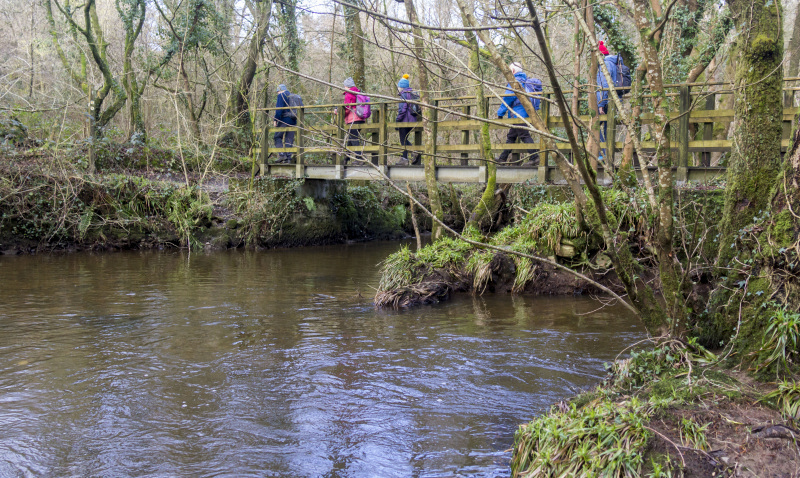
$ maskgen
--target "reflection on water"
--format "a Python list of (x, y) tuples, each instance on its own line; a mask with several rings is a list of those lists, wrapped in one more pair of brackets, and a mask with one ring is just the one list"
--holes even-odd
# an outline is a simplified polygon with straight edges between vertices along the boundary
[(370, 303), (378, 277), (376, 264), (399, 246), (396, 242), (260, 252), (235, 251), (208, 255), (152, 252), (91, 255), (0, 257), (0, 476), (294, 476), (311, 477), (506, 476), (515, 427), (546, 409), (550, 404), (598, 381), (603, 365), (627, 345), (645, 336), (643, 328), (620, 308), (596, 310), (598, 304), (591, 299), (462, 295), (447, 303), (404, 311), (376, 310)]

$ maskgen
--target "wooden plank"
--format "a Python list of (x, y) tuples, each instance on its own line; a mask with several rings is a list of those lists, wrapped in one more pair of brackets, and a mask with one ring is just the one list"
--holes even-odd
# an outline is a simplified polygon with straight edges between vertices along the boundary
[[(317, 179), (341, 179), (382, 181), (383, 177), (374, 166), (366, 165), (350, 165), (345, 168), (339, 165), (307, 165), (305, 177)], [(486, 166), (436, 166), (436, 174), (439, 181), (445, 183), (478, 183), (485, 182)], [(518, 183), (531, 182), (538, 183), (540, 175), (539, 168), (502, 166), (497, 169), (497, 183)], [(387, 174), (391, 180), (421, 182), (425, 180), (424, 169), (420, 166), (394, 166), (386, 166)], [(707, 181), (725, 174), (725, 168), (719, 168), (689, 167), (687, 177), (689, 182)], [(266, 174), (289, 177), (295, 177), (294, 165), (284, 164), (265, 165)], [(559, 184), (563, 183), (563, 179), (555, 166), (548, 166), (547, 176), (554, 182)], [(651, 174), (656, 173), (656, 168), (650, 167)], [(641, 172), (636, 169), (637, 175), (641, 181)], [(605, 173), (601, 166), (599, 174)]]
[[(380, 108), (374, 108), (372, 115), (372, 125), (377, 127), (370, 128), (370, 131), (364, 138), (366, 144), (370, 144), (378, 146), (381, 144), (380, 139), (380, 125), (382, 120)], [(379, 155), (377, 152), (373, 152), (370, 159), (373, 165), (378, 165)]]

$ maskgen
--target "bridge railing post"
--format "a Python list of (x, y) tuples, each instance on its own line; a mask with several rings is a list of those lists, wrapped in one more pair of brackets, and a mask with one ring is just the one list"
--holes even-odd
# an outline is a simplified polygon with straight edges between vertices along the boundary
[[(434, 167), (437, 163), (436, 158), (438, 142), (438, 116), (439, 100), (435, 99), (433, 102), (433, 106), (430, 118), (431, 118), (431, 139), (432, 143), (430, 146), (431, 157)], [(428, 147), (426, 144), (426, 150)]]
[[(714, 122), (704, 122), (703, 141), (711, 141), (713, 138), (713, 130)], [(705, 110), (710, 111), (715, 109), (716, 105), (716, 94), (712, 92), (708, 94), (706, 99)], [(701, 155), (701, 165), (705, 167), (710, 167), (711, 157), (711, 152), (703, 152)]]
[(336, 127), (337, 125), (336, 134), (337, 143), (335, 146), (336, 150), (335, 155), (335, 163), (338, 171), (341, 167), (343, 162), (344, 155), (346, 151), (346, 147), (344, 123), (345, 109), (343, 105), (339, 105), (337, 108)]
[(388, 104), (384, 102), (379, 104), (378, 113), (379, 122), (377, 137), (379, 150), (378, 151), (378, 166), (386, 166), (388, 157), (388, 149), (387, 145), (388, 137), (388, 130), (387, 126), (388, 120)]
[[(467, 146), (470, 142), (470, 130), (461, 130), (461, 139), (462, 145)], [(461, 152), (460, 155), (460, 164), (467, 167), (469, 159), (469, 152)], [(471, 106), (468, 104), (462, 107), (462, 110), (465, 115), (470, 115)]]
[(678, 140), (679, 146), (678, 157), (677, 180), (685, 183), (688, 177), (689, 137), (689, 119), (691, 103), (691, 88), (686, 85), (679, 86), (679, 123)]
[(268, 169), (269, 145), (269, 137), (270, 123), (271, 119), (267, 116), (267, 120), (264, 125), (263, 130), (263, 134), (261, 143), (260, 156), (260, 174), (265, 175)]
[(296, 178), (301, 178), (305, 176), (304, 166), (305, 162), (304, 156), (305, 136), (305, 108), (301, 106), (297, 110), (296, 138), (295, 143), (297, 150), (295, 159), (296, 163)]
[[(792, 126), (793, 120), (782, 121), (782, 140), (791, 139), (791, 137), (793, 130)], [(789, 108), (793, 107), (794, 99), (794, 93), (793, 89), (788, 91), (784, 91), (783, 100), (783, 108)]]

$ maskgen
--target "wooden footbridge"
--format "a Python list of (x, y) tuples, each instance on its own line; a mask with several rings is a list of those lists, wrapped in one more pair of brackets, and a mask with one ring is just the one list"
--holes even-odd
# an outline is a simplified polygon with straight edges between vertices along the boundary
[[(268, 147), (255, 149), (254, 154), (262, 175), (321, 179), (374, 180), (424, 181), (423, 166), (395, 165), (403, 151), (396, 130), (400, 126), (413, 128), (413, 145), (407, 147), (410, 157), (425, 150), (422, 144), (422, 123), (394, 123), (398, 101), (372, 102), (372, 117), (364, 124), (352, 126), (361, 132), (363, 146), (346, 148), (347, 131), (351, 126), (343, 124), (344, 108), (341, 104), (310, 105), (297, 109), (298, 126), (288, 128), (265, 127), (262, 144)], [(677, 182), (704, 182), (724, 174), (725, 166), (711, 166), (712, 153), (730, 152), (732, 144), (728, 131), (734, 115), (730, 100), (733, 93), (729, 83), (698, 83), (692, 84), (666, 85), (674, 108), (670, 118), (677, 118), (672, 129), (671, 144), (675, 158)], [(485, 183), (487, 179), (487, 169), (476, 140), (482, 122), (475, 118), (477, 105), (475, 97), (438, 98), (432, 101), (432, 135), (435, 140), (431, 150), (435, 158), (437, 182)], [(560, 183), (563, 179), (552, 158), (554, 152), (547, 152), (541, 138), (533, 144), (504, 144), (507, 126), (520, 124), (520, 120), (495, 120), (500, 98), (487, 99), (489, 115), (496, 121), (489, 125), (494, 156), (504, 149), (512, 149), (511, 164), (520, 164), (519, 155), (532, 147), (541, 150), (539, 167), (500, 165), (497, 169), (497, 183)], [(608, 122), (607, 135), (616, 141), (600, 144), (606, 151), (606, 162), (622, 152), (626, 132), (617, 125), (613, 101), (609, 113), (595, 119)], [(564, 119), (551, 99), (553, 93), (545, 90), (539, 113), (551, 133), (565, 138)], [(786, 84), (784, 91), (783, 130), (782, 150), (789, 148), (794, 119), (800, 109), (794, 106), (795, 91), (800, 89)], [(655, 145), (647, 133), (655, 115), (646, 108), (649, 95), (644, 94), (642, 113), (637, 119), (642, 125), (642, 145), (645, 152), (655, 152)], [(273, 134), (281, 131), (295, 131), (294, 148), (269, 147)], [(275, 163), (279, 153), (294, 153), (294, 162), (287, 164)], [(557, 143), (557, 148), (569, 157), (571, 153), (566, 140)], [(589, 111), (586, 96), (583, 92), (579, 102), (583, 111)], [(270, 126), (276, 108), (264, 108)], [(361, 153), (365, 161), (347, 160), (356, 153)], [(603, 179), (605, 170), (599, 165), (598, 176)], [(588, 126), (590, 115), (579, 116)], [(787, 77), (786, 82), (800, 80)], [(630, 93), (623, 100), (630, 101)]]

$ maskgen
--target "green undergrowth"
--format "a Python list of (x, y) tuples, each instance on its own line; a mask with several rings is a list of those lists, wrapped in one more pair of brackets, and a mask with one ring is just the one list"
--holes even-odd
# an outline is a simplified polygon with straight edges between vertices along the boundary
[[(539, 202), (515, 223), (488, 237), (476, 229), (468, 228), (461, 233), (465, 236), (507, 250), (532, 255), (551, 257), (558, 255), (567, 263), (576, 266), (589, 263), (590, 255), (598, 250), (597, 238), (580, 230), (576, 217), (574, 203), (570, 201), (557, 201), (541, 196)], [(405, 248), (387, 258), (382, 265), (382, 278), (379, 290), (389, 290), (411, 286), (422, 281), (433, 269), (455, 276), (472, 278), (474, 290), (484, 289), (491, 278), (490, 265), (502, 252), (490, 249), (480, 250), (459, 239), (445, 238), (428, 245), (414, 253)], [(515, 267), (514, 291), (521, 290), (534, 278), (534, 265), (531, 259), (511, 254)], [(617, 191), (607, 190), (603, 192), (619, 212), (621, 217), (634, 217), (626, 212), (633, 210), (625, 205), (632, 199)], [(637, 229), (636, 225), (632, 223), (631, 227)], [(633, 198), (634, 203), (640, 199)]]
[(645, 423), (660, 408), (667, 404), (633, 398), (625, 400), (597, 399), (579, 408), (574, 404), (567, 405), (565, 410), (547, 414), (520, 428), (515, 437), (514, 454), (512, 469), (514, 475), (522, 477), (557, 476), (640, 476), (644, 459), (643, 450), (652, 433), (645, 427)]
[[(582, 231), (577, 221), (574, 203), (568, 190), (562, 188), (525, 185), (513, 188), (511, 193), (516, 219), (514, 223), (487, 237), (474, 229), (464, 229), (463, 234), (474, 239), (511, 252), (555, 258), (568, 267), (606, 270), (611, 264), (603, 252), (602, 240), (596, 231)], [(513, 292), (521, 291), (536, 278), (535, 265), (531, 259), (490, 249), (479, 249), (454, 239), (446, 239), (427, 246), (416, 252), (404, 249), (389, 257), (382, 265), (382, 279), (378, 290), (385, 291), (413, 287), (430, 278), (433, 271), (438, 271), (437, 278), (444, 274), (453, 280), (469, 280), (474, 291), (485, 290), (492, 278), (492, 267), (501, 255), (507, 255), (514, 263)], [(695, 265), (711, 262), (716, 249), (716, 231), (713, 224), (709, 225), (708, 217), (716, 217), (722, 206), (722, 195), (718, 190), (682, 190), (676, 197), (676, 242), (680, 254), (688, 255), (688, 261)], [(630, 247), (638, 258), (645, 261), (654, 253), (650, 224), (652, 219), (644, 189), (602, 189), (602, 195), (617, 228), (629, 238)]]
[[(773, 392), (765, 393), (740, 382), (718, 364), (720, 358), (693, 342), (669, 341), (654, 342), (653, 348), (632, 352), (628, 358), (616, 361), (608, 368), (609, 374), (601, 385), (576, 397), (569, 402), (555, 405), (546, 413), (519, 428), (515, 435), (512, 462), (512, 477), (548, 476), (595, 477), (681, 476), (682, 456), (692, 450), (709, 451), (707, 432), (710, 423), (694, 418), (696, 412), (725, 403), (751, 406), (759, 400), (782, 413), (787, 420), (800, 419), (800, 385), (793, 381), (782, 381)], [(666, 453), (653, 446), (653, 440), (662, 440), (667, 432), (672, 435), (673, 440), (663, 440), (672, 450)], [(668, 422), (673, 424), (669, 431), (665, 431)]]
[(40, 244), (74, 243), (79, 244), (136, 242), (145, 239), (150, 235), (161, 235), (161, 241), (193, 242), (196, 229), (207, 227), (211, 219), (212, 205), (207, 194), (193, 187), (187, 188), (175, 184), (116, 174), (90, 177), (72, 176), (65, 178), (47, 174), (7, 168), (0, 182), (0, 237), (21, 239)]
[(295, 214), (301, 212), (306, 203), (296, 196), (296, 188), (303, 182), (299, 180), (278, 180), (271, 178), (261, 178), (253, 182), (253, 187), (242, 185), (233, 189), (226, 199), (226, 205), (231, 208), (237, 219), (237, 227), (242, 237), (248, 245), (256, 245), (265, 244), (281, 238), (286, 225)]
[(342, 182), (326, 184), (323, 188), (327, 191), (315, 198), (304, 194), (304, 180), (292, 180), (273, 178), (258, 178), (252, 185), (244, 184), (234, 188), (227, 196), (225, 203), (237, 215), (239, 231), (246, 244), (251, 246), (300, 245), (397, 237), (405, 234), (407, 219), (407, 209), (403, 203), (403, 196), (376, 185), (353, 185)]

